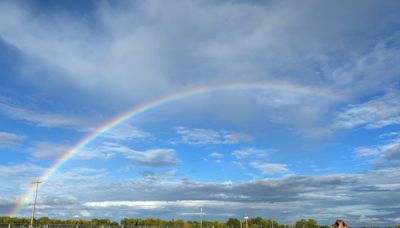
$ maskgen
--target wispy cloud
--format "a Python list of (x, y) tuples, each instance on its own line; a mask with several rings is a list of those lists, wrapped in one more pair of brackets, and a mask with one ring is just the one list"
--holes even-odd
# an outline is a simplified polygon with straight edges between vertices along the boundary
[[(106, 142), (86, 147), (82, 149), (75, 155), (73, 159), (76, 160), (103, 159), (110, 159), (119, 154), (132, 161), (138, 165), (152, 167), (173, 167), (178, 165), (181, 161), (176, 156), (176, 151), (173, 149), (163, 149), (163, 148), (140, 151), (135, 150), (117, 143), (109, 142)], [(60, 158), (72, 146), (69, 144), (63, 144), (44, 141), (39, 141), (37, 142), (33, 142), (32, 146), (27, 149), (28, 153), (35, 158), (40, 159), (52, 160)]]
[(62, 154), (66, 152), (69, 147), (72, 145), (54, 143), (52, 142), (41, 141), (39, 142), (34, 142), (30, 148), (29, 147), (28, 151), (34, 158), (45, 159), (51, 159), (51, 160), (59, 158)]
[[(31, 145), (26, 148), (26, 152), (30, 154), (34, 159), (54, 160), (59, 159), (63, 154), (67, 153), (69, 149), (75, 145), (72, 143), (58, 143), (50, 141), (34, 141)], [(104, 147), (100, 146), (90, 146), (81, 149), (73, 156), (72, 160), (78, 160), (101, 159), (108, 159), (114, 156), (115, 152), (111, 152)]]
[(384, 141), (376, 145), (364, 146), (355, 148), (354, 150), (354, 154), (358, 157), (370, 158), (374, 159), (375, 162), (396, 161), (400, 161), (400, 137), (396, 137), (389, 140)]
[(172, 177), (176, 172), (177, 171), (173, 168), (168, 170), (167, 170), (163, 172), (155, 172), (148, 170), (146, 170), (140, 173), (141, 177), (142, 175), (144, 179), (144, 181), (152, 181), (150, 182), (156, 181), (160, 181), (165, 179), (169, 177)]
[(400, 135), (400, 133), (398, 132), (387, 132), (389, 133), (384, 133), (380, 135), (379, 134), (379, 139), (394, 138), (398, 138)]
[(127, 158), (133, 160), (136, 164), (141, 165), (153, 167), (167, 167), (176, 166), (181, 162), (176, 157), (176, 151), (173, 149), (166, 149), (162, 148), (145, 150), (146, 151), (138, 151), (116, 143), (104, 143), (99, 149), (100, 151), (113, 154), (112, 153), (116, 154), (117, 153), (121, 154)]
[(268, 149), (261, 149), (250, 147), (242, 149), (238, 149), (232, 152), (232, 155), (238, 159), (241, 159), (250, 157), (254, 156), (259, 158), (268, 156), (271, 152), (275, 151), (276, 150)]
[(103, 133), (102, 137), (110, 139), (119, 140), (123, 140), (142, 139), (147, 139), (151, 138), (151, 133), (143, 131), (134, 126), (130, 123), (123, 123), (108, 131), (104, 134)]
[(179, 164), (181, 162), (176, 158), (175, 154), (175, 150), (171, 149), (153, 149), (151, 150), (147, 150), (142, 152), (140, 151), (133, 151), (126, 157), (132, 159), (137, 163), (141, 165), (151, 166), (156, 167), (166, 167), (175, 166)]
[(94, 123), (93, 119), (91, 120), (79, 117), (55, 113), (43, 112), (44, 111), (33, 110), (18, 106), (13, 104), (5, 103), (0, 100), (0, 110), (8, 116), (13, 119), (21, 120), (38, 125), (44, 127), (64, 127), (71, 128), (88, 131), (94, 127)]
[[(2, 164), (0, 166), (0, 184), (2, 187), (2, 196), (6, 196), (13, 199), (14, 203), (17, 197), (16, 194), (19, 195), (23, 194), (30, 186), (31, 188), (31, 182), (37, 179), (46, 169), (45, 167), (35, 164), (31, 163), (20, 163), (18, 164), (6, 164), (8, 165)], [(8, 213), (3, 211), (3, 214)]]
[(247, 141), (251, 140), (251, 137), (245, 134), (236, 132), (228, 131), (218, 131), (209, 129), (195, 128), (179, 127), (175, 127), (176, 132), (181, 136), (181, 139), (177, 142), (194, 145), (207, 144), (235, 144), (240, 142)]
[(217, 159), (221, 159), (223, 156), (223, 154), (217, 152), (213, 152), (209, 154), (209, 158), (210, 157)]
[(345, 110), (341, 112), (337, 115), (336, 120), (334, 126), (340, 128), (350, 128), (358, 126), (363, 126), (371, 129), (376, 128), (380, 128), (391, 125), (396, 125), (400, 124), (400, 104), (398, 101), (400, 100), (400, 96), (397, 92), (391, 91), (383, 96), (372, 99), (364, 103), (355, 105), (348, 106)]
[[(65, 186), (66, 190), (71, 191), (78, 188), (83, 189), (96, 183), (100, 184), (105, 181), (105, 178), (111, 173), (105, 168), (94, 168), (82, 166), (75, 166), (75, 167), (55, 173), (51, 179), (47, 180), (47, 184), (57, 186)], [(47, 189), (47, 193), (51, 193), (51, 188)], [(79, 186), (75, 185), (79, 182)]]
[(287, 166), (286, 164), (272, 163), (267, 163), (255, 161), (250, 164), (252, 167), (261, 171), (263, 175), (274, 176), (272, 175), (281, 174), (286, 174), (291, 173), (291, 172)]
[(11, 148), (16, 146), (20, 144), (25, 138), (25, 136), (19, 135), (13, 133), (7, 132), (0, 132), (0, 149), (3, 148)]
[[(103, 208), (111, 209), (118, 213), (123, 213), (127, 208), (134, 207), (140, 210), (148, 210), (164, 212), (172, 210), (179, 213), (182, 207), (185, 212), (189, 208), (201, 206), (207, 208), (209, 213), (218, 213), (227, 212), (239, 215), (245, 210), (252, 214), (269, 213), (276, 218), (286, 221), (289, 214), (296, 219), (306, 215), (300, 211), (306, 205), (311, 208), (307, 216), (317, 217), (321, 220), (329, 222), (338, 215), (348, 218), (357, 218), (362, 214), (374, 217), (382, 216), (382, 208), (389, 214), (397, 211), (394, 200), (398, 187), (386, 185), (399, 177), (398, 168), (373, 171), (361, 174), (310, 176), (293, 176), (271, 180), (262, 180), (246, 181), (238, 183), (227, 183), (189, 182), (176, 183), (172, 182), (142, 182), (138, 181), (121, 183), (114, 183), (103, 186), (104, 191), (99, 192), (103, 197), (104, 201), (97, 201), (95, 195), (79, 206), (91, 208), (94, 213), (101, 212)], [(360, 199), (374, 195), (379, 192), (378, 197), (374, 202), (358, 203)], [(154, 192), (158, 192), (156, 197), (147, 197), (155, 193)], [(142, 186), (147, 189), (147, 193), (143, 192)], [(386, 199), (393, 199), (389, 204)], [(127, 195), (133, 196), (127, 200)], [(104, 190), (109, 192), (106, 196)]]
[[(397, 219), (391, 215), (398, 213), (398, 205), (399, 201), (397, 195), (399, 188), (395, 183), (400, 177), (399, 168), (394, 167), (357, 174), (325, 175), (317, 176), (290, 176), (268, 180), (257, 180), (221, 183), (188, 181), (181, 182), (155, 181), (150, 182), (141, 180), (119, 181), (105, 182), (104, 173), (97, 170), (83, 169), (70, 170), (66, 173), (60, 172), (41, 190), (41, 205), (52, 209), (51, 216), (63, 213), (66, 207), (70, 210), (90, 210), (94, 216), (103, 213), (103, 209), (112, 210), (116, 217), (123, 216), (127, 208), (134, 208), (145, 211), (151, 209), (151, 213), (167, 213), (171, 210), (175, 213), (186, 212), (191, 208), (205, 207), (208, 214), (229, 213), (239, 217), (244, 211), (256, 215), (269, 214), (282, 222), (291, 223), (304, 216), (318, 217), (319, 221), (330, 222), (339, 215), (346, 218), (355, 220), (362, 215), (386, 219)], [(305, 205), (310, 208), (305, 215), (303, 211)], [(375, 197), (373, 201), (364, 201), (370, 197)], [(25, 172), (33, 167), (27, 167), (20, 172)], [(63, 197), (67, 191), (69, 197)], [(15, 179), (22, 179), (17, 174)], [(82, 181), (83, 185), (76, 185)], [(10, 170), (8, 166), (4, 170)], [(292, 219), (288, 220), (288, 214)]]
[(26, 164), (6, 165), (0, 165), (0, 174), (3, 178), (20, 176), (22, 177), (25, 175), (23, 174), (33, 175), (41, 172), (45, 170), (45, 168), (37, 165), (32, 164), (28, 163), (30, 164)]
[(348, 61), (342, 66), (332, 70), (330, 78), (334, 84), (333, 88), (343, 94), (346, 94), (351, 97), (361, 97), (384, 92), (388, 89), (396, 88), (396, 85), (392, 83), (400, 72), (397, 62), (400, 61), (400, 55), (398, 51), (400, 33), (397, 31), (385, 35), (375, 41), (372, 47), (366, 49), (367, 51), (357, 53), (356, 55), (349, 57)]
[[(82, 149), (75, 155), (73, 159), (77, 160), (100, 159), (110, 159), (118, 154), (123, 156), (128, 159), (132, 160), (135, 164), (144, 166), (155, 167), (172, 167), (177, 165), (181, 162), (176, 157), (176, 153), (174, 149), (153, 149), (142, 151), (138, 151), (117, 143), (111, 142), (104, 142), (86, 147)], [(26, 150), (35, 158), (40, 159), (50, 159), (52, 160), (57, 159), (65, 153), (72, 146), (69, 144), (63, 144), (44, 141), (33, 142), (33, 145)]]
[(208, 155), (208, 156), (213, 159), (215, 159), (213, 160), (217, 163), (221, 163), (222, 162), (222, 158), (224, 157), (222, 153), (214, 152), (213, 152)]
[(178, 208), (182, 207), (187, 208), (201, 207), (214, 208), (212, 209), (218, 208), (220, 209), (228, 207), (232, 209), (246, 208), (257, 209), (268, 208), (271, 206), (266, 203), (261, 202), (257, 203), (255, 202), (250, 205), (245, 202), (232, 202), (213, 200), (179, 200), (175, 201), (108, 201), (92, 202), (88, 202), (83, 205), (93, 207), (103, 207), (107, 208), (114, 207), (132, 207), (136, 208), (140, 210), (155, 209), (170, 208)]

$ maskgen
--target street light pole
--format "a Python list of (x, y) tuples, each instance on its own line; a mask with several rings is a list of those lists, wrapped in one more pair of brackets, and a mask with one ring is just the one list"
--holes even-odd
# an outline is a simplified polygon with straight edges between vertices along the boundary
[(36, 188), (35, 195), (32, 211), (31, 221), (30, 224), (30, 228), (33, 228), (33, 224), (35, 212), (37, 198), (38, 192), (38, 187), (41, 182), (40, 181), (36, 181), (31, 183), (36, 185)]
[(200, 214), (200, 228), (202, 228), (203, 216), (203, 210), (201, 207)]
[(245, 219), (246, 227), (247, 228), (248, 228), (248, 219), (249, 217), (247, 215), (243, 218)]

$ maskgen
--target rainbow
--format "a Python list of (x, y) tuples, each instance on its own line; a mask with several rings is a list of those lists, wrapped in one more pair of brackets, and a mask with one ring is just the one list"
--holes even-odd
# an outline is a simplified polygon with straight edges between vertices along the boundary
[[(276, 82), (271, 82), (259, 82), (242, 83), (220, 84), (208, 86), (200, 86), (191, 88), (165, 96), (154, 99), (146, 103), (143, 103), (115, 117), (102, 125), (89, 134), (84, 137), (72, 147), (66, 151), (55, 161), (53, 165), (48, 168), (38, 179), (43, 182), (47, 180), (66, 162), (70, 159), (82, 149), (103, 134), (116, 126), (133, 117), (137, 117), (151, 110), (169, 103), (190, 97), (212, 92), (250, 90), (274, 90), (293, 93), (297, 93), (312, 96), (324, 97), (333, 100), (343, 100), (344, 98), (334, 95), (332, 93), (309, 87), (291, 84)], [(9, 213), (11, 217), (16, 216), (20, 209), (25, 205), (32, 194), (35, 190), (35, 186), (30, 186), (22, 197), (20, 197), (15, 207)]]

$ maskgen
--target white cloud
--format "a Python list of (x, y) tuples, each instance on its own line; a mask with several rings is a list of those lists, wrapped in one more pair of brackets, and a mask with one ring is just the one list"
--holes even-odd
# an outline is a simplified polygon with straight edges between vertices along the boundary
[(71, 145), (53, 143), (51, 142), (42, 141), (38, 142), (34, 142), (30, 148), (29, 147), (29, 152), (33, 157), (41, 159), (55, 159), (59, 158), (62, 154), (66, 152), (69, 147), (71, 147)]
[(376, 217), (373, 217), (367, 216), (363, 214), (358, 218), (357, 222), (363, 224), (371, 224), (382, 223), (385, 222), (380, 219)]
[(378, 148), (366, 147), (358, 147), (354, 149), (354, 151), (355, 155), (359, 157), (364, 157), (377, 156), (381, 153), (380, 152)]
[(390, 220), (396, 223), (400, 223), (400, 217), (396, 217), (394, 218), (390, 218)]
[(221, 153), (215, 152), (213, 152), (208, 155), (208, 156), (213, 159), (214, 159), (214, 162), (218, 163), (222, 163), (223, 154)]
[(354, 149), (354, 154), (358, 157), (366, 157), (373, 158), (375, 162), (392, 161), (396, 161), (400, 160), (400, 138), (396, 137), (388, 141), (383, 142), (379, 144), (375, 145), (368, 146), (358, 147)]
[(400, 102), (397, 102), (400, 100), (400, 96), (398, 92), (391, 91), (383, 96), (374, 98), (366, 102), (361, 104), (348, 106), (345, 110), (339, 113), (336, 118), (334, 126), (338, 128), (350, 128), (358, 126), (364, 126), (367, 128), (380, 128), (391, 125), (396, 125), (400, 124)]
[(379, 139), (391, 138), (395, 137), (399, 137), (400, 135), (400, 133), (398, 132), (387, 132), (389, 133), (384, 133), (380, 135), (379, 134)]
[(211, 152), (213, 153), (209, 154), (209, 157), (216, 159), (221, 159), (223, 156), (223, 154), (216, 152)]
[[(95, 145), (81, 149), (73, 158), (78, 160), (97, 159), (109, 159), (113, 157), (117, 154), (124, 156), (125, 158), (133, 160), (136, 164), (153, 167), (167, 167), (179, 165), (180, 161), (176, 157), (176, 153), (174, 149), (153, 149), (142, 151), (135, 150), (117, 143), (108, 142), (104, 142), (97, 145)], [(38, 142), (34, 142), (28, 151), (33, 157), (41, 159), (57, 159), (69, 149), (72, 146), (68, 144), (60, 144), (43, 141)]]
[[(137, 208), (139, 216), (147, 216), (146, 211), (151, 209), (151, 213), (160, 213), (173, 218), (177, 214), (201, 207), (206, 208), (207, 214), (231, 213), (240, 216), (245, 211), (255, 216), (267, 213), (278, 220), (289, 224), (303, 217), (312, 217), (324, 222), (333, 222), (337, 215), (346, 218), (354, 224), (361, 215), (377, 218), (381, 221), (386, 221), (385, 216), (397, 214), (399, 199), (399, 187), (397, 183), (400, 177), (400, 171), (398, 167), (370, 171), (360, 174), (346, 174), (311, 176), (288, 176), (281, 178), (265, 180), (254, 180), (222, 183), (186, 181), (181, 182), (162, 180), (164, 181), (147, 181), (139, 180), (107, 181), (103, 173), (96, 169), (79, 169), (56, 173), (41, 190), (39, 199), (43, 208), (47, 207), (46, 213), (53, 217), (61, 212), (67, 217), (79, 210), (89, 210), (93, 216), (97, 216), (111, 210), (115, 219), (125, 215), (128, 208)], [(30, 208), (26, 207), (24, 212), (28, 213)], [(15, 176), (17, 180), (21, 180), (21, 176)], [(305, 213), (304, 207), (309, 208)]]
[(19, 135), (13, 133), (7, 132), (0, 132), (0, 149), (3, 148), (11, 148), (16, 146), (20, 144), (25, 138), (25, 136)]
[(2, 187), (2, 195), (7, 196), (13, 199), (13, 200), (17, 198), (16, 196), (21, 196), (27, 189), (31, 187), (31, 182), (37, 180), (38, 177), (42, 175), (46, 168), (35, 164), (29, 163), (21, 163), (19, 164), (9, 164), (5, 165), (5, 164), (0, 165), (0, 184)]
[(260, 157), (265, 157), (269, 154), (275, 150), (267, 149), (259, 149), (251, 147), (247, 147), (249, 148), (240, 149), (236, 150), (231, 154), (238, 159), (241, 159), (253, 156)]
[[(35, 158), (40, 159), (46, 159), (55, 160), (59, 158), (75, 145), (74, 144), (62, 143), (56, 143), (48, 141), (35, 141), (27, 150), (28, 153)], [(107, 159), (112, 157), (113, 153), (110, 152), (101, 147), (84, 147), (77, 152), (71, 159), (78, 160), (85, 160), (97, 158), (100, 159)]]
[[(213, 214), (224, 213), (242, 214), (244, 210), (254, 215), (260, 215), (268, 213), (275, 218), (287, 222), (287, 215), (293, 216), (293, 222), (302, 217), (313, 217), (326, 222), (333, 222), (337, 215), (355, 222), (360, 215), (379, 218), (380, 222), (385, 220), (384, 216), (396, 213), (398, 201), (394, 200), (398, 194), (398, 186), (389, 184), (400, 178), (397, 168), (359, 174), (310, 176), (287, 176), (283, 178), (266, 180), (259, 180), (224, 183), (196, 182), (189, 181), (180, 183), (172, 182), (152, 182), (154, 183), (136, 181), (131, 183), (114, 184), (113, 189), (118, 189), (120, 197), (114, 197), (116, 191), (112, 190), (113, 196), (105, 197), (101, 202), (94, 198), (85, 201), (84, 207), (89, 207), (93, 211), (100, 211), (104, 209), (123, 212), (128, 208), (135, 208), (139, 210), (147, 210), (151, 209), (153, 213), (159, 211), (163, 213), (167, 211), (186, 212), (191, 208), (196, 208), (200, 207), (207, 208), (207, 213)], [(147, 189), (147, 194), (153, 195), (156, 191), (158, 196), (148, 197), (142, 190)], [(367, 197), (372, 197), (376, 200), (364, 201)], [(132, 195), (130, 200), (123, 196)], [(311, 209), (304, 212), (304, 206)], [(105, 185), (105, 189), (110, 188)]]
[(176, 132), (181, 136), (180, 142), (182, 143), (195, 145), (202, 144), (235, 144), (243, 141), (247, 141), (251, 140), (251, 137), (245, 134), (229, 131), (217, 131), (209, 129), (194, 128), (192, 129), (185, 127), (175, 127)]
[(142, 139), (147, 139), (151, 137), (151, 134), (147, 132), (141, 130), (129, 123), (125, 123), (119, 125), (103, 134), (101, 136), (110, 139), (121, 140)]
[(114, 207), (133, 207), (138, 209), (143, 210), (155, 209), (180, 207), (189, 208), (201, 207), (212, 208), (224, 208), (237, 209), (241, 208), (262, 209), (269, 208), (272, 206), (271, 203), (258, 202), (254, 202), (250, 205), (246, 202), (241, 202), (210, 200), (179, 200), (175, 201), (109, 201), (91, 202), (87, 202), (83, 205), (90, 207), (101, 207), (105, 208)]
[(255, 161), (257, 162), (251, 162), (250, 164), (252, 167), (257, 169), (261, 171), (263, 175), (268, 175), (285, 174), (291, 173), (292, 172), (288, 169), (286, 164), (271, 163), (267, 163), (259, 162)]
[[(40, 173), (46, 169), (42, 167), (37, 165), (31, 164), (17, 164), (15, 165), (0, 165), (0, 174), (3, 178), (7, 178), (10, 177), (12, 181), (13, 178), (17, 176), (25, 177), (31, 175), (35, 175), (38, 173)], [(5, 180), (7, 179), (2, 179)]]
[(82, 189), (93, 184), (98, 183), (98, 184), (102, 183), (109, 174), (109, 171), (105, 168), (93, 168), (81, 166), (76, 166), (71, 168), (70, 169), (57, 172), (49, 179), (44, 183), (49, 190), (42, 190), (48, 192), (46, 193), (50, 193), (54, 190), (51, 188), (56, 188), (59, 186), (63, 186), (66, 190), (70, 191), (78, 188)]
[(377, 184), (373, 186), (378, 188), (376, 189), (379, 189), (385, 191), (396, 191), (400, 190), (400, 184), (398, 183), (389, 183), (385, 184)]
[(171, 149), (154, 149), (150, 150), (147, 150), (142, 152), (140, 151), (132, 151), (129, 155), (128, 153), (127, 158), (131, 158), (132, 159), (137, 163), (141, 165), (151, 166), (158, 167), (164, 167), (175, 166), (179, 164), (181, 162), (176, 158), (175, 154), (175, 150)]
[(79, 117), (77, 117), (61, 114), (44, 112), (35, 110), (32, 110), (11, 104), (5, 103), (0, 101), (0, 111), (4, 112), (8, 116), (14, 119), (26, 121), (44, 127), (64, 127), (73, 128), (86, 131), (92, 129), (94, 125), (95, 121), (92, 119), (90, 120)]
[(119, 153), (126, 157), (126, 158), (131, 159), (137, 164), (146, 166), (157, 167), (169, 167), (178, 165), (181, 161), (176, 158), (176, 153), (174, 149), (166, 149), (162, 148), (145, 150), (146, 151), (138, 151), (116, 143), (104, 143), (97, 149), (104, 153), (113, 154)]
[(176, 172), (176, 170), (172, 168), (172, 169), (167, 170), (163, 172), (155, 172), (147, 170), (140, 173), (144, 178), (144, 181), (158, 181), (163, 180), (169, 177), (172, 177)]

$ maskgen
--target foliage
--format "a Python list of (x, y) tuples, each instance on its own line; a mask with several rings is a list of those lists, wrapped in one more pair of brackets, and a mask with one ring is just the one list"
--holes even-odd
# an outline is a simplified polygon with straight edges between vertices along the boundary
[(317, 220), (312, 219), (304, 220), (306, 219), (302, 219), (298, 221), (297, 221), (295, 225), (296, 228), (318, 228), (319, 226), (316, 221)]
[(236, 218), (229, 218), (227, 222), (226, 221), (226, 226), (230, 228), (240, 228), (241, 223), (240, 220), (239, 220)]
[[(119, 225), (127, 227), (131, 227), (136, 226), (144, 228), (146, 227), (153, 228), (157, 227), (180, 228), (200, 228), (200, 221), (185, 221), (180, 219), (174, 220), (165, 220), (150, 218), (125, 218), (120, 221), (120, 223), (106, 219), (94, 218), (90, 220), (79, 219), (77, 220), (65, 220), (53, 219), (46, 217), (42, 217), (34, 220), (36, 225), (56, 224), (59, 225), (72, 225), (101, 226), (107, 227)], [(313, 219), (302, 219), (298, 221), (293, 225), (286, 225), (280, 224), (276, 221), (271, 219), (266, 219), (259, 217), (249, 218), (247, 222), (248, 228), (330, 228), (330, 226), (321, 226)], [(236, 218), (229, 218), (226, 222), (212, 221), (203, 221), (203, 228), (246, 228), (246, 223)], [(30, 224), (30, 219), (28, 218), (0, 217), (0, 224)]]

